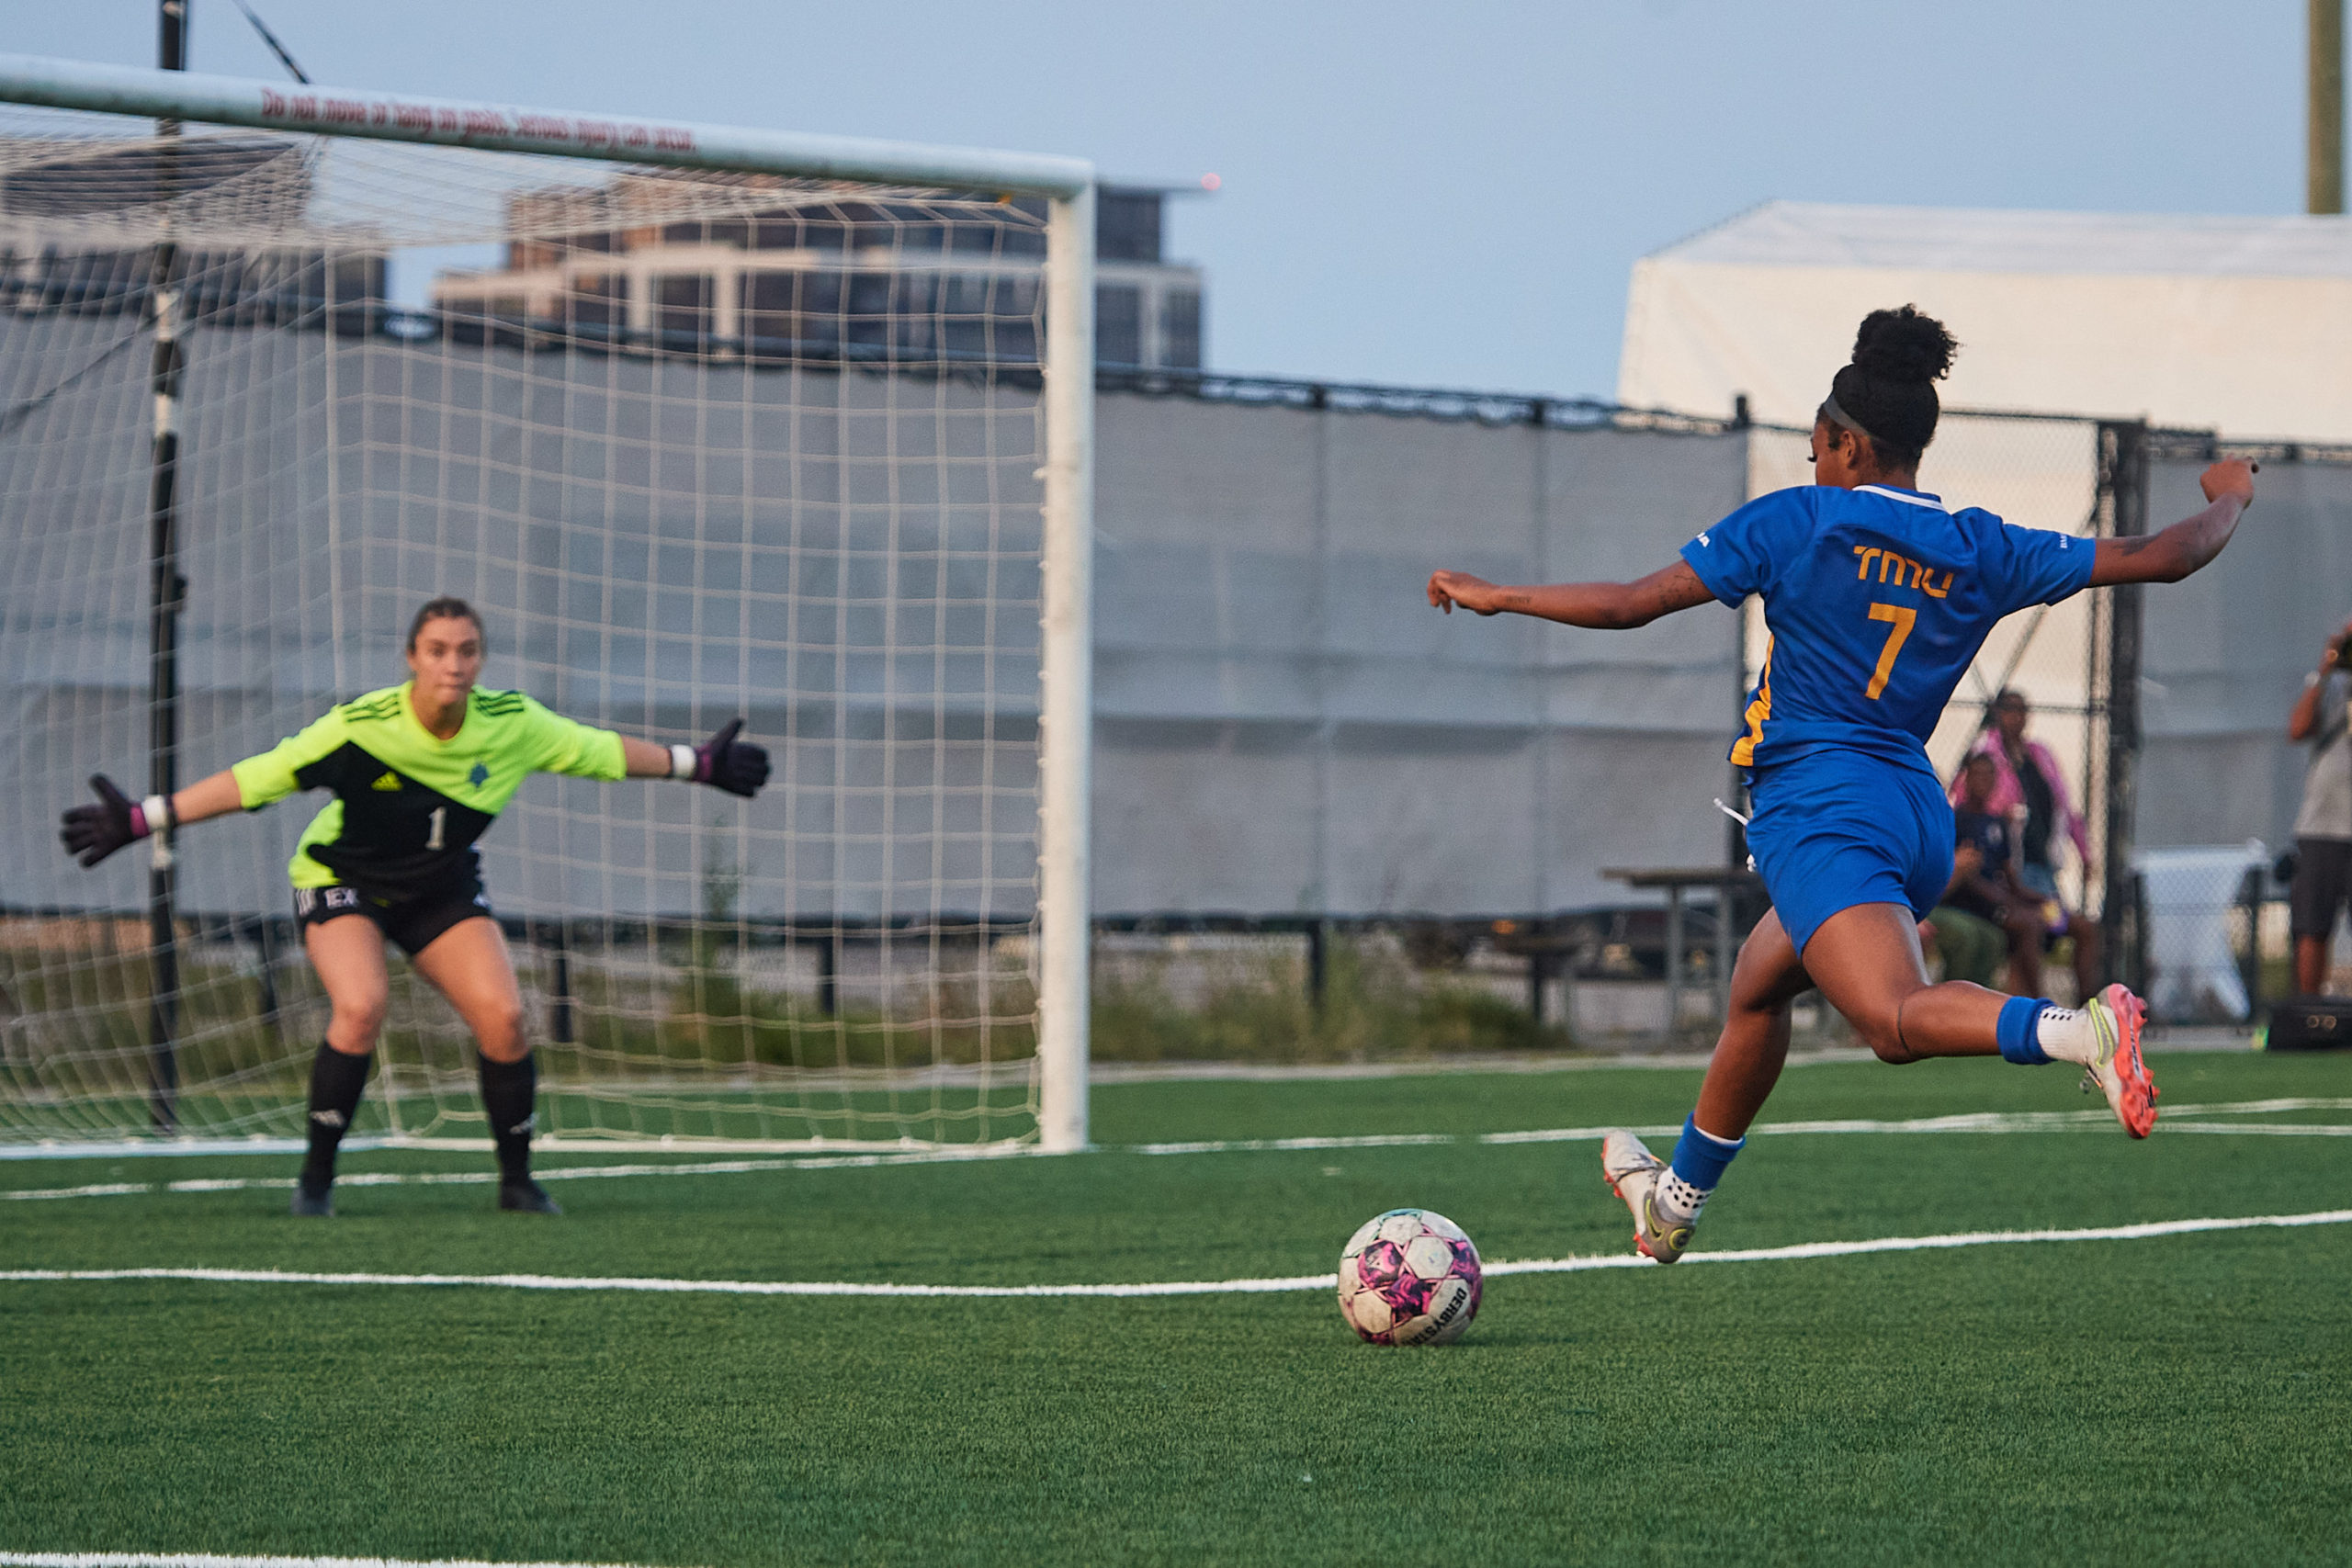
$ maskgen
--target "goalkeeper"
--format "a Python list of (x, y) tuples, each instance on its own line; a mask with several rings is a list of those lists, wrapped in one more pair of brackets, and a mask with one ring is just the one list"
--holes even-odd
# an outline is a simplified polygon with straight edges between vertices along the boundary
[(309, 1103), (309, 1148), (291, 1206), (295, 1215), (330, 1216), (336, 1152), (358, 1106), (389, 1000), (386, 937), (454, 1007), (479, 1043), (480, 1085), (498, 1157), (501, 1209), (546, 1213), (560, 1212), (528, 1172), (537, 1078), (514, 964), (485, 895), (475, 843), (530, 773), (544, 772), (602, 779), (672, 776), (752, 797), (769, 777), (766, 750), (736, 739), (743, 721), (732, 721), (701, 747), (657, 745), (560, 717), (524, 694), (478, 688), (487, 642), (480, 616), (460, 598), (438, 597), (417, 611), (405, 649), (412, 680), (339, 706), (276, 747), (175, 794), (133, 804), (103, 774), (90, 781), (100, 800), (66, 811), (61, 838), (86, 869), (134, 840), (240, 809), (256, 810), (297, 790), (329, 789), (333, 797), (305, 829), (290, 865), (298, 928), (332, 1006), (328, 1032), (313, 1060)]

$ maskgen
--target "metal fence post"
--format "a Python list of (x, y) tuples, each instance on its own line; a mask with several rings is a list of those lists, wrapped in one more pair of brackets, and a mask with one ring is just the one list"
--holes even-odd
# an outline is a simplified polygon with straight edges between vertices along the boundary
[(836, 924), (817, 945), (819, 965), (818, 1003), (820, 1014), (829, 1020), (838, 1015), (838, 981), (841, 965), (842, 938), (840, 928)]
[[(153, 344), (149, 381), (153, 412), (149, 494), (151, 592), (149, 685), (150, 792), (168, 799), (175, 794), (180, 710), (178, 638), (187, 583), (179, 573), (177, 482), (181, 432), (181, 390), (187, 361), (181, 336), (191, 316), (182, 294), (178, 252), (168, 217), (179, 192), (178, 119), (158, 120), (154, 198), (167, 223), (153, 252), (148, 293)], [(175, 836), (168, 827), (153, 840), (149, 883), (151, 1118), (157, 1130), (171, 1133), (178, 1127), (180, 970), (176, 936)], [(186, 71), (186, 0), (164, 0), (159, 11), (159, 65), (165, 71)]]
[(2263, 1005), (2261, 922), (2267, 881), (2267, 868), (2259, 864), (2248, 868), (2239, 888), (2239, 897), (2246, 925), (2246, 942), (2241, 964), (2241, 978), (2247, 999), (2247, 1022), (2256, 1021), (2261, 1016)]
[(260, 1023), (282, 1034), (281, 1003), (276, 976), (279, 945), (276, 933), (274, 917), (263, 915), (235, 920), (236, 934), (251, 936), (256, 953), (256, 996)]
[(558, 917), (539, 922), (537, 934), (549, 956), (550, 1012), (549, 1035), (555, 1043), (569, 1044), (574, 1042), (574, 1016), (568, 935), (568, 918)]
[(1328, 985), (1328, 951), (1330, 933), (1329, 917), (1317, 917), (1306, 924), (1307, 953), (1307, 985), (1310, 1006), (1318, 1021), (1325, 1009)]
[[(2104, 660), (2103, 680), (2093, 680), (2092, 697), (2106, 717), (2101, 934), (2111, 974), (2133, 989), (2144, 993), (2147, 976), (2142, 901), (2132, 864), (2135, 833), (2136, 765), (2142, 743), (2140, 700), (2141, 671), (2142, 588), (2135, 583), (2109, 588), (2104, 648), (2094, 647), (2093, 660)], [(2147, 427), (2143, 422), (2101, 422), (2098, 434), (2098, 501), (2103, 536), (2136, 536), (2147, 531), (2150, 460)]]

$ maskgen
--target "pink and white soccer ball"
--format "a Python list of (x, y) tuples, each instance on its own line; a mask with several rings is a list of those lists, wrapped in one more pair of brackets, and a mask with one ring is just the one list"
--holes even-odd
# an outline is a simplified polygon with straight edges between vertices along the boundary
[(1363, 1339), (1378, 1344), (1429, 1345), (1448, 1343), (1461, 1336), (1476, 1314), (1481, 1297), (1482, 1269), (1476, 1248), (1460, 1227), (1442, 1214), (1419, 1209), (1397, 1209), (1381, 1214), (1362, 1226), (1347, 1243), (1339, 1269), (1338, 1299), (1342, 1315)]

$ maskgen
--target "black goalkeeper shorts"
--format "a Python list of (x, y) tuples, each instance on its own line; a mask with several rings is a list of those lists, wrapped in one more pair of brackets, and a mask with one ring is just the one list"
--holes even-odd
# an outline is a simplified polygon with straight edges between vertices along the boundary
[(492, 916), (485, 888), (477, 876), (467, 886), (402, 900), (378, 899), (347, 886), (294, 890), (294, 905), (298, 931), (346, 916), (364, 916), (373, 920), (386, 937), (412, 959), (436, 939), (467, 919)]
[(2298, 863), (2290, 886), (2290, 933), (2294, 938), (2312, 937), (2325, 940), (2332, 932), (2337, 913), (2352, 890), (2352, 840), (2309, 839), (2297, 840)]

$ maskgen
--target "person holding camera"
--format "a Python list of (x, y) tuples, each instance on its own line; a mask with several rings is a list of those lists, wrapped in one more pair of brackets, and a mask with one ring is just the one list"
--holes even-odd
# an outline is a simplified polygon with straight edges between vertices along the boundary
[(2287, 731), (2290, 740), (2312, 744), (2295, 829), (2296, 847), (2290, 884), (2290, 919), (2296, 993), (2314, 997), (2325, 988), (2331, 936), (2337, 914), (2352, 889), (2352, 705), (2346, 681), (2347, 658), (2352, 658), (2352, 623), (2348, 623), (2324, 647), (2316, 670), (2305, 675), (2303, 689), (2290, 714)]

